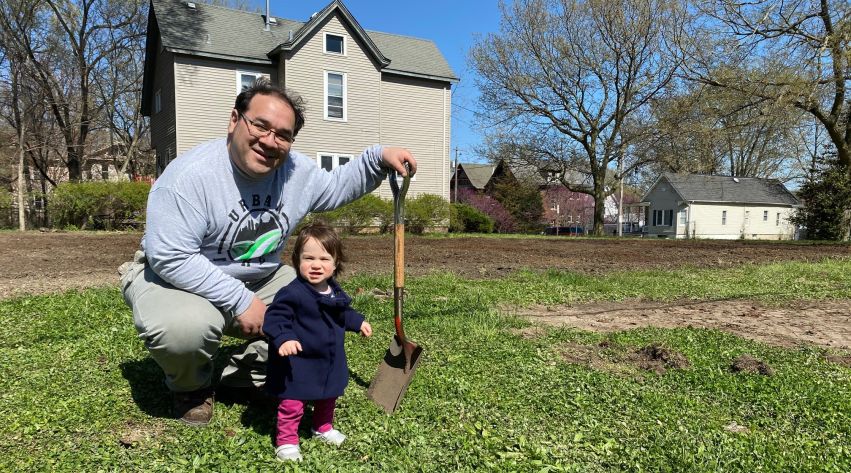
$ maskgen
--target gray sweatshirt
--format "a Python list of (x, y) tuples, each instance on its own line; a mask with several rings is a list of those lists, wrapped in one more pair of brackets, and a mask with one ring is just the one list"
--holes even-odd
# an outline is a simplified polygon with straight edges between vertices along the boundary
[(221, 309), (238, 315), (247, 309), (254, 295), (244, 284), (259, 280), (273, 273), (281, 264), (281, 255), (288, 236), (307, 213), (337, 208), (377, 188), (387, 173), (381, 165), (381, 147), (376, 145), (365, 150), (361, 156), (329, 173), (305, 155), (291, 151), (284, 164), (269, 175), (257, 180), (247, 177), (230, 161), (225, 138), (200, 144), (171, 162), (152, 187), (148, 200), (146, 230), (142, 240), (142, 247), (149, 265), (162, 279), (176, 287), (203, 297)]

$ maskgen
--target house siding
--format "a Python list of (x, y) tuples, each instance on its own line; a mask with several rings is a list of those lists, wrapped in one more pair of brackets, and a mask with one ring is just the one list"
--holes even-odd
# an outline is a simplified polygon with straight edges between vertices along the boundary
[(449, 200), (448, 180), (450, 127), (448, 121), (448, 111), (451, 107), (448, 84), (413, 78), (385, 75), (381, 83), (381, 139), (383, 144), (407, 147), (416, 158), (418, 164), (417, 179), (411, 183), (411, 195), (424, 193), (434, 194)]
[[(648, 235), (675, 238), (684, 235), (684, 229), (679, 228), (678, 211), (686, 206), (680, 203), (681, 198), (666, 179), (661, 179), (645, 197), (645, 200), (652, 203), (647, 209), (645, 230)], [(674, 213), (671, 226), (663, 225), (653, 225), (653, 210), (659, 210), (663, 211), (663, 218), (665, 211), (673, 210)]]
[[(367, 147), (380, 142), (379, 125), (380, 121), (379, 94), (380, 73), (378, 67), (366, 53), (364, 45), (356, 41), (354, 32), (341, 22), (338, 15), (332, 15), (295, 49), (287, 53), (284, 80), (286, 87), (296, 92), (306, 101), (305, 125), (298, 135), (293, 148), (316, 160), (319, 152), (351, 155), (356, 158)], [(346, 75), (345, 112), (346, 121), (325, 120), (325, 72), (338, 72)], [(327, 32), (345, 37), (345, 56), (326, 54), (324, 50), (324, 37)]]
[[(795, 227), (788, 219), (794, 214), (794, 208), (778, 205), (726, 203), (697, 203), (691, 205), (691, 213), (688, 225), (688, 236), (711, 239), (794, 239)], [(727, 213), (726, 224), (722, 226), (722, 213), (725, 209)], [(776, 213), (780, 213), (780, 225), (776, 224)], [(765, 211), (769, 212), (767, 221), (763, 221), (763, 215)], [(748, 211), (750, 216), (745, 216)]]
[(174, 55), (167, 51), (161, 50), (161, 42), (156, 49), (161, 52), (157, 55), (153, 84), (152, 101), (156, 93), (160, 91), (161, 110), (154, 114), (154, 105), (152, 104), (150, 121), (151, 133), (151, 141), (155, 146), (157, 158), (157, 175), (161, 172), (171, 159), (176, 157), (175, 95), (174, 80)]
[(176, 103), (177, 153), (182, 153), (203, 142), (225, 136), (227, 132), (228, 122), (237, 93), (237, 71), (258, 73), (276, 81), (276, 69), (272, 66), (266, 66), (218, 61), (195, 57), (178, 55), (175, 61), (174, 72), (175, 76), (174, 80), (177, 97)]

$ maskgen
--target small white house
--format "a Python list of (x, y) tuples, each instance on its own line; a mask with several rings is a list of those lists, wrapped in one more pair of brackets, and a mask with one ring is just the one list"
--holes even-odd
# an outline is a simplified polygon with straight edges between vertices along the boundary
[(645, 235), (672, 238), (738, 239), (794, 239), (795, 227), (789, 220), (800, 204), (797, 198), (777, 179), (769, 179), (707, 175), (666, 173), (661, 175), (642, 199), (646, 217)]

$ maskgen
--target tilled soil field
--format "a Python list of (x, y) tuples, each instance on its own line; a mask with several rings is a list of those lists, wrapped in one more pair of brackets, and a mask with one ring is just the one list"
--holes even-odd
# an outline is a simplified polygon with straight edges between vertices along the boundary
[[(744, 264), (786, 261), (818, 261), (825, 258), (851, 257), (851, 246), (843, 244), (792, 244), (776, 242), (736, 241), (682, 241), (643, 239), (506, 238), (434, 238), (407, 236), (406, 241), (406, 275), (415, 276), (434, 271), (447, 271), (466, 278), (499, 278), (515, 270), (549, 268), (596, 274), (619, 270), (681, 267), (722, 268)], [(786, 345), (803, 341), (836, 348), (851, 349), (851, 301), (834, 301), (827, 303), (808, 303), (800, 307), (772, 310), (770, 316), (754, 317), (755, 306), (718, 302), (700, 308), (698, 315), (683, 307), (683, 317), (671, 316), (659, 321), (656, 306), (628, 303), (616, 307), (609, 305), (602, 312), (598, 306), (541, 309), (548, 323), (565, 324), (591, 330), (613, 330), (646, 325), (666, 326), (697, 325), (726, 329), (761, 340)], [(25, 232), (0, 232), (0, 299), (27, 294), (39, 294), (79, 288), (117, 284), (117, 267), (130, 258), (139, 245), (141, 233)], [(391, 236), (358, 236), (345, 239), (348, 259), (347, 274), (375, 274), (392, 272), (393, 240)], [(830, 324), (820, 323), (826, 314), (830, 315)], [(671, 307), (661, 311), (671, 314)], [(537, 315), (523, 313), (533, 319)]]

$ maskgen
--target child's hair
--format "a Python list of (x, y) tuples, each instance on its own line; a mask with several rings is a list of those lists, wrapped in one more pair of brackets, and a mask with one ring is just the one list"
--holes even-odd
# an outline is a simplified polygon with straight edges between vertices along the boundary
[(336, 268), (334, 272), (333, 276), (338, 276), (343, 270), (343, 263), (346, 259), (343, 250), (342, 241), (337, 233), (332, 227), (320, 222), (314, 222), (303, 227), (299, 232), (296, 239), (292, 254), (292, 262), (297, 272), (300, 265), (300, 257), (304, 246), (309, 238), (315, 238), (320, 244), (334, 259)]

